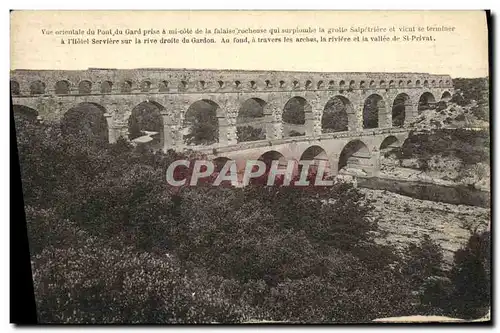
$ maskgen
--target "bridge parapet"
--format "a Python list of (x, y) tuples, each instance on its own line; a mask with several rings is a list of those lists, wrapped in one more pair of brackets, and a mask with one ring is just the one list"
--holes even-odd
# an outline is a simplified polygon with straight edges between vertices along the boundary
[(341, 92), (360, 91), (368, 93), (372, 90), (382, 90), (434, 88), (453, 88), (451, 77), (447, 75), (437, 75), (426, 73), (401, 73), (319, 72), (264, 71), (175, 69), (95, 69), (91, 68), (86, 70), (15, 70), (11, 71), (11, 84), (15, 87), (14, 94), (21, 96), (48, 95), (142, 94), (146, 93), (161, 94), (226, 93), (259, 92), (337, 91)]

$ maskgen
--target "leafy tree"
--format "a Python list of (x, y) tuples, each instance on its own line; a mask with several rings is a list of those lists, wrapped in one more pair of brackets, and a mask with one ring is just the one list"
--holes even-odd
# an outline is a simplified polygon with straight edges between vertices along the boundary
[[(402, 260), (392, 247), (378, 245), (373, 238), (377, 230), (377, 222), (370, 217), (371, 205), (360, 191), (348, 184), (338, 183), (331, 187), (294, 187), (250, 185), (244, 188), (222, 188), (203, 183), (199, 186), (169, 187), (165, 179), (165, 170), (173, 160), (200, 158), (194, 153), (183, 155), (173, 151), (156, 153), (132, 147), (127, 141), (119, 140), (114, 144), (98, 145), (80, 136), (63, 136), (59, 126), (27, 122), (20, 125), (18, 141), (31, 245), (33, 249), (34, 278), (40, 322), (196, 323), (201, 322), (240, 322), (250, 317), (270, 320), (359, 322), (381, 317), (408, 314), (416, 311), (411, 280), (399, 270), (398, 262)], [(180, 176), (190, 178), (190, 170), (180, 170)]]
[(80, 105), (67, 111), (61, 121), (61, 131), (63, 135), (81, 137), (101, 145), (105, 145), (108, 141), (108, 133), (107, 122), (103, 114), (103, 111), (91, 104), (84, 104)]
[(263, 140), (265, 139), (265, 135), (262, 129), (260, 128), (255, 128), (251, 126), (238, 126), (237, 129), (237, 138), (238, 142), (245, 142), (252, 141)]
[(129, 138), (132, 140), (143, 135), (144, 135), (144, 131), (151, 131), (158, 132), (160, 136), (155, 136), (156, 140), (162, 136), (163, 130), (163, 120), (158, 106), (149, 102), (145, 102), (140, 104), (133, 109), (128, 121), (129, 131)]
[(305, 124), (305, 104), (306, 102), (298, 98), (291, 98), (285, 105), (282, 116), (283, 121), (290, 124), (302, 125)]
[(421, 296), (421, 303), (426, 312), (432, 314), (440, 314), (467, 319), (476, 319), (485, 315), (491, 305), (490, 287), (491, 283), (490, 278), (491, 274), (490, 265), (490, 237), (489, 232), (471, 234), (467, 245), (455, 252), (453, 265), (450, 271), (440, 276), (435, 276), (426, 280), (422, 286), (423, 292)]
[(201, 101), (197, 105), (190, 108), (186, 114), (183, 125), (189, 128), (189, 133), (183, 136), (187, 144), (204, 145), (208, 145), (218, 141), (218, 121), (215, 107), (208, 103)]
[(465, 129), (441, 129), (430, 132), (417, 134), (412, 132), (397, 153), (398, 159), (412, 158), (416, 158), (427, 163), (434, 156), (455, 156), (462, 160), (465, 165), (474, 165), (478, 163), (489, 163), (489, 155), (490, 137), (488, 131), (473, 131)]
[(408, 263), (405, 269), (405, 273), (412, 277), (416, 285), (420, 285), (423, 281), (429, 277), (442, 274), (443, 272), (442, 266), (443, 262), (443, 249), (437, 244), (426, 234), (419, 244), (411, 243), (407, 251), (407, 255), (410, 260), (407, 261)]
[(457, 316), (465, 318), (477, 318), (484, 316), (491, 304), (490, 287), (491, 283), (490, 276), (491, 272), (490, 263), (490, 235), (488, 231), (480, 234), (476, 233), (471, 236), (466, 246), (455, 253), (453, 267), (451, 271), (450, 276), (454, 289), (451, 298), (453, 311)]
[(378, 121), (378, 110), (379, 108), (378, 103), (380, 102), (378, 98), (372, 97), (373, 98), (368, 98), (365, 103), (363, 111), (363, 127), (366, 128), (376, 128), (379, 126)]
[(346, 131), (348, 130), (347, 106), (343, 103), (341, 99), (337, 97), (338, 98), (334, 98), (328, 102), (324, 109), (321, 121), (322, 121), (322, 128), (325, 133), (331, 132)]

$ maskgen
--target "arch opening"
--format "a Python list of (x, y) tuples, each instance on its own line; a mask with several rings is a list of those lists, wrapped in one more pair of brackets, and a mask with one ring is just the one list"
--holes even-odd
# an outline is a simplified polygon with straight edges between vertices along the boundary
[(86, 80), (79, 82), (78, 90), (79, 94), (84, 95), (86, 95), (91, 94), (92, 84), (90, 81)]
[(366, 173), (366, 167), (371, 156), (370, 152), (367, 146), (360, 140), (353, 140), (346, 144), (342, 150), (339, 158), (338, 167), (338, 173)]
[(366, 129), (379, 128), (379, 115), (385, 111), (385, 103), (383, 99), (379, 94), (373, 94), (366, 98), (364, 105), (363, 112), (363, 128)]
[(449, 102), (451, 100), (452, 96), (450, 92), (446, 91), (444, 91), (441, 97), (441, 100), (447, 102)]
[(429, 92), (425, 92), (420, 96), (418, 104), (418, 111), (419, 115), (422, 111), (426, 110), (431, 109), (435, 106), (436, 101), (434, 95)]
[(391, 171), (393, 167), (399, 165), (398, 155), (400, 147), (402, 146), (402, 142), (396, 137), (391, 135), (385, 138), (381, 143), (379, 148), (380, 154), (379, 162), (382, 170), (384, 170), (386, 166), (389, 166)]
[(166, 109), (159, 103), (152, 101), (144, 101), (134, 107), (128, 120), (128, 136), (131, 141), (137, 144), (144, 144), (153, 150), (163, 149), (164, 144), (164, 132), (163, 119), (161, 112)]
[[(318, 170), (320, 163), (324, 163), (325, 167), (324, 174), (328, 176), (331, 172), (331, 168), (329, 160), (326, 151), (320, 146), (315, 145), (307, 148), (302, 154), (299, 161), (313, 161), (308, 170), (308, 177), (315, 176)], [(300, 177), (303, 169), (303, 165), (298, 165), (298, 171), (297, 175)]]
[(397, 148), (401, 146), (399, 139), (394, 136), (389, 136), (385, 138), (380, 145), (380, 152), (386, 152), (391, 150), (395, 148)]
[(188, 82), (183, 80), (179, 82), (178, 86), (178, 90), (179, 92), (183, 92), (187, 91), (188, 87)]
[(184, 142), (188, 145), (210, 145), (218, 142), (219, 130), (219, 122), (217, 116), (217, 112), (220, 108), (218, 104), (210, 100), (203, 99), (195, 102), (188, 108), (185, 115), (183, 125), (183, 136)]
[(61, 121), (61, 131), (63, 135), (75, 137), (99, 144), (104, 144), (108, 143), (108, 127), (106, 119), (104, 116), (106, 110), (101, 104), (87, 102), (83, 102), (69, 109), (64, 115)]
[(45, 93), (45, 83), (39, 80), (35, 81), (30, 84), (30, 94), (33, 95), (41, 95)]
[(141, 82), (140, 88), (141, 92), (149, 92), (151, 88), (151, 84), (152, 85), (150, 81), (149, 80), (145, 80)]
[(12, 95), (20, 95), (20, 86), (18, 82), (14, 80), (10, 80), (10, 90)]
[(283, 154), (275, 150), (271, 150), (266, 152), (259, 156), (258, 161), (262, 161), (266, 164), (267, 172), (271, 166), (272, 161), (276, 160), (280, 161), (279, 165), (282, 166), (286, 166), (287, 162)]
[(112, 91), (112, 87), (113, 85), (111, 81), (103, 81), (101, 84), (101, 90), (100, 88), (101, 93), (105, 94), (113, 92)]
[(228, 161), (232, 160), (226, 157), (218, 157), (212, 160), (212, 161), (214, 165), (214, 172), (216, 173), (220, 173), (222, 169)]
[(335, 96), (328, 101), (324, 108), (321, 121), (322, 131), (323, 133), (340, 132), (348, 130), (348, 113), (352, 112), (352, 103), (346, 97), (342, 96)]
[(403, 93), (397, 95), (393, 102), (392, 111), (392, 126), (395, 127), (403, 127), (405, 122), (407, 111), (407, 106), (410, 102), (410, 98), (407, 94)]
[(132, 90), (132, 82), (127, 80), (125, 81), (123, 81), (121, 85), (121, 92), (124, 93), (130, 93)]
[(169, 85), (168, 81), (161, 81), (160, 83), (159, 81), (159, 86), (158, 88), (159, 92), (168, 92), (169, 90)]
[(245, 142), (263, 140), (266, 138), (266, 124), (264, 110), (266, 103), (264, 100), (257, 98), (251, 98), (246, 100), (241, 104), (236, 121), (237, 127), (237, 142)]
[(25, 121), (33, 123), (38, 121), (38, 115), (39, 115), (38, 111), (32, 108), (28, 107), (24, 105), (13, 105), (12, 107), (13, 111), (14, 119), (16, 125), (16, 129), (17, 129), (17, 125), (21, 122), (25, 122)]
[(59, 80), (61, 81), (56, 82), (55, 87), (55, 94), (58, 95), (66, 95), (70, 94), (70, 84), (68, 81), (64, 80)]
[(310, 104), (304, 98), (296, 96), (289, 99), (285, 105), (283, 111), (282, 119), (283, 121), (283, 137), (305, 136), (305, 118), (306, 113), (312, 112), (312, 108)]
[[(288, 163), (284, 155), (277, 151), (273, 150), (263, 153), (257, 160), (264, 162), (266, 166), (266, 169), (262, 176), (255, 178), (250, 179), (250, 184), (257, 184), (262, 185), (267, 184), (269, 174), (273, 161), (278, 160), (278, 169), (286, 169)], [(275, 180), (275, 184), (280, 184), (279, 177), (278, 175)], [(257, 170), (255, 166), (253, 171)]]

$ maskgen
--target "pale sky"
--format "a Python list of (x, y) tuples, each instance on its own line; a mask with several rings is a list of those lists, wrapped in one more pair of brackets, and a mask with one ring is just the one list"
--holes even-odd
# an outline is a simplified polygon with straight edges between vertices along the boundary
[[(11, 14), (11, 69), (86, 69), (90, 67), (105, 68), (176, 68), (266, 70), (288, 70), (334, 72), (423, 72), (435, 74), (448, 74), (454, 77), (483, 77), (488, 75), (488, 46), (486, 16), (483, 11), (268, 11), (207, 11), (203, 12), (173, 11), (52, 11), (16, 11)], [(146, 38), (143, 31), (150, 29), (234, 29), (304, 29), (309, 27), (316, 29), (316, 33), (289, 35), (264, 33), (260, 37), (306, 37), (345, 37), (366, 36), (369, 41), (371, 37), (400, 37), (400, 42), (383, 42), (379, 41), (355, 42), (260, 43), (221, 44), (221, 37), (233, 39), (234, 35), (210, 35), (217, 40), (216, 44), (191, 43), (187, 44), (71, 45), (61, 45), (60, 38), (79, 37), (75, 36), (43, 35), (42, 29), (56, 31), (74, 29), (113, 29), (141, 29), (141, 39)], [(396, 32), (365, 33), (361, 34), (349, 30), (367, 27), (395, 28)], [(202, 38), (209, 35), (198, 35), (194, 34), (170, 36), (155, 35), (150, 37)], [(453, 32), (428, 32), (428, 28), (444, 27), (454, 27)], [(401, 32), (400, 28), (409, 28), (419, 26), (424, 28), (424, 32)], [(417, 41), (419, 36), (433, 36), (435, 42)], [(342, 28), (347, 28), (347, 33), (334, 32), (328, 35), (328, 29)], [(107, 35), (97, 35), (91, 36), (78, 36), (85, 38), (107, 39)], [(402, 42), (403, 35), (414, 36), (414, 41)], [(256, 33), (237, 36), (237, 38), (257, 37)], [(137, 35), (127, 35), (121, 37), (135, 39)], [(325, 28), (325, 33), (319, 32), (319, 27)]]

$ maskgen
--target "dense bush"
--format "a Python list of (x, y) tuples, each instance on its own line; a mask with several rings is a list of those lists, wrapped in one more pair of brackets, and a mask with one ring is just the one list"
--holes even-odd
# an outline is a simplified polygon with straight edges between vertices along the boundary
[(439, 112), (447, 108), (447, 103), (444, 101), (439, 101), (436, 106), (436, 112)]
[(305, 124), (305, 101), (297, 98), (291, 98), (285, 105), (282, 116), (283, 121), (290, 124), (294, 124), (298, 125)]
[(427, 278), (441, 275), (443, 271), (442, 262), (443, 264), (443, 252), (440, 246), (430, 239), (430, 238), (427, 234), (419, 244), (411, 243), (407, 250), (408, 260), (404, 268), (405, 274), (412, 277), (412, 283), (416, 286), (422, 285)]
[(246, 315), (251, 314), (250, 310), (238, 305), (225, 297), (221, 288), (221, 278), (197, 274), (186, 275), (174, 260), (165, 256), (156, 256), (150, 253), (137, 251), (132, 247), (112, 248), (95, 238), (80, 232), (76, 243), (64, 248), (49, 247), (33, 258), (35, 291), (39, 321), (45, 323), (181, 323), (235, 322), (244, 320)]
[(262, 129), (263, 128), (255, 128), (251, 126), (238, 126), (237, 129), (237, 141), (240, 142), (263, 140), (265, 139), (265, 134)]
[(341, 99), (337, 97), (330, 100), (326, 105), (323, 111), (321, 120), (322, 128), (324, 133), (342, 131), (347, 131), (348, 127), (348, 123), (347, 108)]
[(455, 89), (459, 92), (459, 96), (463, 99), (464, 103), (469, 103), (474, 100), (480, 103), (488, 103), (488, 93), (489, 85), (488, 78), (479, 78), (471, 79), (461, 78), (457, 78), (453, 80), (453, 85)]
[(452, 97), (451, 102), (455, 103), (462, 106), (467, 106), (474, 102), (476, 103), (473, 113), (477, 118), (485, 121), (489, 121), (489, 78), (478, 78), (472, 79), (458, 78), (453, 80), (453, 84), (455, 89), (455, 93)]
[[(404, 315), (417, 312), (418, 299), (414, 295), (414, 272), (424, 267), (427, 272), (425, 258), (440, 259), (415, 250), (411, 257), (419, 256), (424, 259), (415, 262), (416, 268), (404, 266), (404, 259), (391, 247), (379, 245), (373, 239), (379, 227), (369, 214), (373, 208), (360, 191), (348, 184), (340, 183), (328, 188), (268, 187), (253, 185), (241, 189), (206, 186), (171, 188), (165, 181), (165, 171), (170, 162), (179, 158), (194, 159), (196, 154), (157, 153), (133, 147), (123, 140), (111, 145), (97, 145), (85, 139), (62, 135), (56, 126), (18, 122), (18, 143), (21, 165), (39, 320), (43, 322), (127, 322), (240, 322), (249, 319), (320, 322), (352, 322), (369, 321), (378, 317)], [(459, 281), (461, 275), (457, 272), (451, 280)]]
[(141, 103), (132, 110), (132, 114), (129, 118), (128, 123), (129, 138), (134, 139), (143, 135), (144, 135), (143, 131), (154, 131), (159, 132), (161, 137), (163, 130), (163, 121), (162, 117), (158, 108), (155, 104), (148, 102), (144, 102), (146, 103)]
[(291, 130), (288, 134), (288, 136), (292, 137), (299, 136), (304, 136), (305, 134), (304, 132), (300, 132), (293, 130)]
[(462, 160), (465, 165), (473, 165), (482, 162), (489, 163), (490, 139), (488, 131), (477, 131), (462, 129), (441, 129), (430, 132), (420, 133), (411, 133), (407, 140), (406, 139), (401, 148), (397, 150), (397, 155), (399, 159), (412, 158), (416, 158), (422, 161), (428, 161), (435, 156), (454, 156)]
[(421, 303), (428, 313), (437, 313), (467, 319), (472, 319), (484, 316), (488, 311), (491, 306), (491, 297), (490, 293), (491, 283), (490, 253), (491, 249), (489, 232), (475, 233), (471, 235), (467, 244), (462, 248), (455, 252), (453, 265), (450, 271), (433, 277), (427, 280), (423, 285), (423, 293), (421, 297)]
[(209, 145), (217, 142), (218, 138), (218, 126), (211, 123), (205, 123), (199, 122), (192, 125), (189, 134), (184, 135), (184, 139), (187, 144), (200, 145)]
[(476, 318), (485, 315), (490, 305), (491, 272), (490, 261), (491, 246), (489, 232), (472, 234), (466, 246), (456, 252), (454, 256), (454, 264), (450, 274), (451, 281), (454, 288), (451, 295), (452, 311), (458, 316), (466, 318)]

